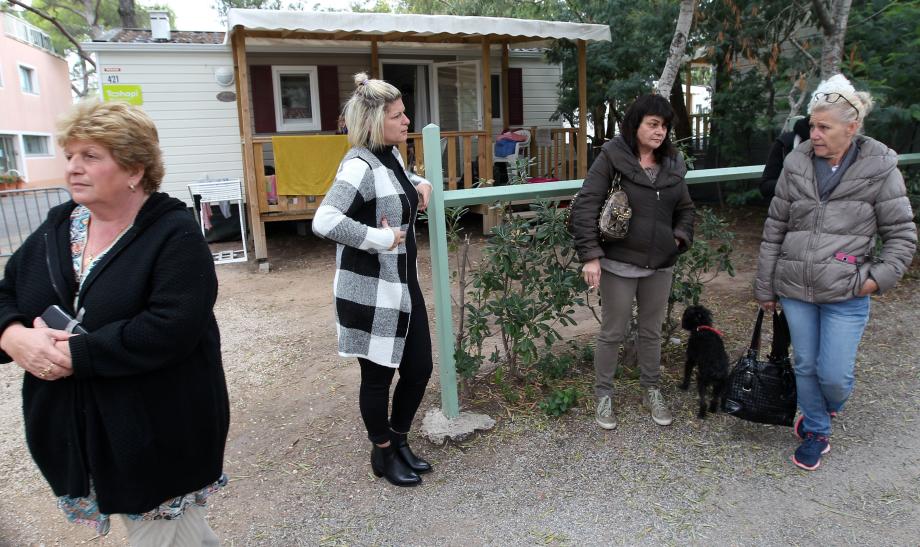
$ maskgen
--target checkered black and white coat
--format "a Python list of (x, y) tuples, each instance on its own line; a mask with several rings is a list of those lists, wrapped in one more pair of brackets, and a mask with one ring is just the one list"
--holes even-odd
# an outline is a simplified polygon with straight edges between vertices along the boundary
[[(391, 229), (381, 227), (381, 219), (385, 217), (391, 227), (399, 226), (406, 232), (415, 219), (401, 185), (393, 171), (385, 167), (368, 148), (355, 147), (348, 152), (341, 162), (335, 179), (317, 211), (312, 224), (314, 233), (337, 242), (336, 267), (334, 290), (339, 355), (345, 357), (362, 357), (381, 365), (397, 368), (402, 358), (412, 305), (407, 284), (407, 259), (405, 242), (391, 251), (394, 235)], [(406, 172), (406, 176), (414, 186), (430, 183), (419, 176)], [(394, 147), (393, 152), (404, 169), (398, 149)]]

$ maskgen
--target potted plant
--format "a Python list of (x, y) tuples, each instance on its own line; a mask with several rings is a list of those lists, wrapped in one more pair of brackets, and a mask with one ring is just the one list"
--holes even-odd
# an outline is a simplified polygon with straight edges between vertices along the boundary
[(20, 189), (24, 186), (24, 181), (21, 176), (15, 173), (7, 173), (5, 174), (0, 174), (0, 190), (5, 190)]

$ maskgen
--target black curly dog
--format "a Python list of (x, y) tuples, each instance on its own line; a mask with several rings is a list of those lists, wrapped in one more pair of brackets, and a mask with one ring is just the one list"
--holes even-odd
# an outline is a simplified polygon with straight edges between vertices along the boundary
[(697, 381), (699, 396), (699, 418), (705, 418), (706, 412), (705, 398), (707, 387), (712, 388), (708, 411), (715, 414), (724, 400), (727, 380), (729, 373), (729, 363), (721, 333), (712, 327), (712, 315), (708, 309), (700, 305), (689, 306), (684, 312), (681, 321), (682, 328), (690, 332), (688, 343), (684, 379), (680, 387), (684, 391), (688, 390), (693, 369), (697, 368)]

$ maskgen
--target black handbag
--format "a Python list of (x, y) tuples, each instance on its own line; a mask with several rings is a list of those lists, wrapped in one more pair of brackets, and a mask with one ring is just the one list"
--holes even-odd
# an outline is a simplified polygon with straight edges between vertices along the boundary
[(723, 411), (741, 419), (753, 422), (792, 427), (797, 407), (795, 376), (789, 356), (789, 329), (784, 315), (774, 311), (773, 319), (774, 333), (772, 349), (767, 361), (758, 361), (758, 356), (764, 312), (761, 308), (758, 314), (750, 347), (735, 365), (729, 376), (723, 407)]

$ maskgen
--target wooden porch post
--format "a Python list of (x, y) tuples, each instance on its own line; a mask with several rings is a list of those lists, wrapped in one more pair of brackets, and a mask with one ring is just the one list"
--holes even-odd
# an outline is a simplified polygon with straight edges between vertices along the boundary
[(585, 40), (577, 40), (578, 64), (578, 85), (579, 119), (577, 151), (577, 168), (578, 178), (585, 178), (587, 170), (587, 126), (586, 57), (586, 44)]
[(508, 129), (510, 126), (510, 106), (509, 83), (509, 54), (510, 47), (507, 42), (502, 44), (501, 74), (502, 96), (503, 129)]
[(379, 79), (380, 76), (379, 71), (379, 61), (378, 44), (377, 39), (372, 39), (371, 44), (371, 79)]
[(685, 94), (686, 110), (688, 115), (692, 115), (693, 111), (692, 110), (692, 61), (687, 63), (686, 76), (686, 90)]
[(245, 43), (244, 28), (237, 27), (232, 30), (232, 47), (236, 80), (238, 116), (239, 127), (242, 141), (244, 183), (247, 207), (256, 260), (267, 265), (267, 244), (264, 223), (261, 218), (256, 172), (256, 163), (253, 151), (253, 129), (251, 124), (250, 105), (249, 77)]
[(485, 133), (485, 149), (484, 158), (486, 166), (479, 166), (480, 178), (488, 180), (493, 179), (492, 168), (492, 123), (491, 90), (490, 49), (490, 43), (488, 37), (484, 37), (482, 44), (482, 77), (483, 129)]

